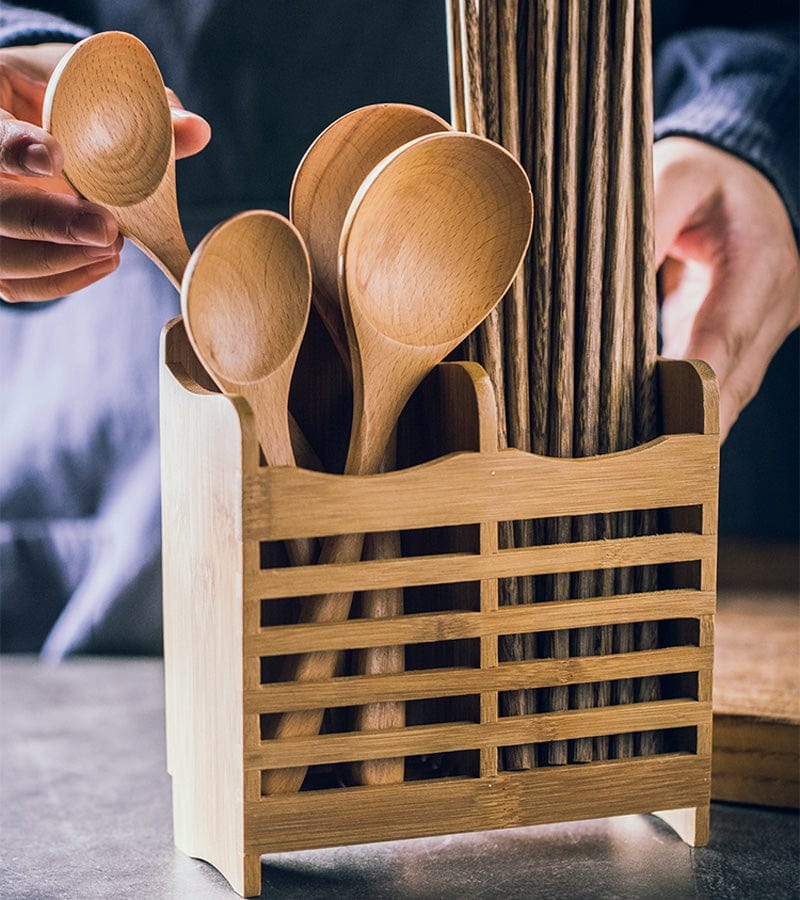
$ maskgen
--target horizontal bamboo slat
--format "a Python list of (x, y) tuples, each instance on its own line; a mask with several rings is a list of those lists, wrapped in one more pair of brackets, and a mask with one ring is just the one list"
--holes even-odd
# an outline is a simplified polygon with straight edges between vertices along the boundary
[(245, 751), (245, 767), (270, 768), (333, 764), (364, 759), (379, 759), (391, 754), (403, 756), (449, 752), (619, 733), (633, 729), (647, 730), (696, 726), (707, 718), (711, 705), (688, 699), (677, 699), (585, 710), (574, 710), (504, 718), (495, 723), (453, 723), (407, 727), (375, 732), (358, 732), (262, 742), (257, 749)]
[(458, 553), (344, 564), (324, 565), (263, 570), (253, 576), (249, 583), (248, 595), (256, 600), (306, 596), (325, 591), (333, 592), (455, 583), (537, 574), (613, 568), (624, 566), (664, 564), (713, 558), (716, 546), (716, 536), (680, 533), (506, 550), (489, 555)]
[(448, 611), (407, 615), (379, 620), (356, 620), (327, 624), (301, 624), (265, 627), (245, 638), (245, 656), (276, 656), (318, 650), (340, 650), (498, 636), (503, 634), (543, 632), (555, 629), (584, 627), (595, 624), (614, 624), (698, 617), (713, 614), (715, 606), (715, 593), (686, 589), (673, 589), (649, 593), (543, 603), (473, 612)]
[(385, 840), (492, 829), (629, 814), (648, 809), (691, 807), (708, 803), (710, 778), (707, 758), (678, 754), (500, 774), (492, 778), (458, 779), (377, 787), (362, 787), (352, 791), (316, 791), (290, 796), (265, 797), (244, 806), (248, 824), (245, 839), (246, 847), (257, 851), (267, 847), (273, 852), (368, 842), (379, 832)]
[(440, 668), (377, 676), (353, 676), (313, 682), (277, 682), (244, 691), (244, 708), (246, 714), (340, 707), (382, 701), (395, 701), (458, 696), (531, 687), (535, 688), (656, 675), (710, 671), (713, 661), (713, 647), (674, 647), (662, 649), (594, 657), (575, 657), (564, 659), (545, 659), (501, 664), (494, 668)]
[[(244, 539), (275, 540), (389, 530), (417, 529), (484, 522), (671, 507), (715, 500), (719, 439), (712, 435), (680, 435), (661, 436), (645, 446), (598, 457), (560, 460), (511, 449), (488, 453), (457, 453), (401, 471), (365, 477), (333, 475), (287, 467), (260, 470), (243, 478), (243, 533)], [(680, 460), (680, 478), (675, 477), (676, 460)]]

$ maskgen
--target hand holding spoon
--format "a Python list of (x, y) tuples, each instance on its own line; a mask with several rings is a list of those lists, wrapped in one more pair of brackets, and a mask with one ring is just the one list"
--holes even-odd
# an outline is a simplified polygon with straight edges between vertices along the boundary
[[(345, 473), (361, 475), (378, 471), (388, 439), (403, 407), (424, 376), (484, 319), (505, 293), (521, 263), (530, 238), (533, 212), (530, 185), (520, 165), (498, 145), (473, 135), (446, 132), (422, 137), (396, 150), (374, 170), (360, 188), (347, 215), (339, 246), (339, 283), (345, 322), (352, 353), (354, 392), (354, 417)], [(293, 657), (289, 676), (301, 682), (332, 678), (339, 654), (321, 651)], [(279, 739), (317, 734), (325, 710), (308, 710), (281, 714), (270, 735)], [(308, 599), (301, 615), (302, 622), (342, 621), (349, 615), (350, 596), (341, 594)], [(325, 541), (320, 561), (352, 561), (359, 559), (363, 539), (350, 535)], [(297, 790), (303, 781), (305, 768), (265, 770), (261, 788), (268, 793)]]
[(62, 145), (65, 157), (63, 175), (81, 196), (106, 207), (115, 217), (123, 234), (133, 240), (165, 272), (177, 289), (190, 254), (181, 228), (176, 201), (174, 135), (170, 108), (161, 74), (148, 48), (137, 38), (121, 32), (102, 32), (77, 43), (59, 62), (48, 84), (43, 107), (43, 125)]
[[(340, 304), (337, 270), (338, 244), (348, 209), (365, 178), (388, 155), (404, 144), (423, 135), (450, 130), (450, 126), (437, 115), (416, 106), (392, 103), (372, 105), (355, 110), (336, 120), (314, 142), (303, 157), (294, 177), (290, 199), (290, 217), (305, 239), (311, 260), (313, 279), (312, 299), (349, 373), (350, 369), (350, 351)], [(404, 646), (395, 646), (362, 649), (354, 655), (353, 671), (358, 674), (385, 674), (404, 671)], [(354, 714), (354, 727), (359, 730), (371, 731), (402, 727), (405, 723), (405, 703), (385, 702), (358, 707)], [(404, 778), (404, 758), (360, 761), (352, 766), (353, 777), (359, 783), (374, 784), (397, 783)], [(366, 618), (392, 617), (403, 613), (403, 588), (363, 591), (360, 598), (362, 616)], [(401, 554), (399, 533), (379, 532), (368, 536), (364, 553), (366, 559), (398, 558)], [(394, 469), (394, 441), (390, 440), (384, 470)]]
[[(195, 249), (184, 274), (181, 301), (185, 326), (194, 351), (223, 393), (242, 395), (253, 409), (257, 435), (267, 463), (271, 466), (293, 466), (295, 462), (289, 428), (288, 399), (292, 374), (309, 313), (311, 290), (310, 262), (302, 239), (293, 225), (277, 213), (252, 210), (233, 217), (212, 230)], [(313, 562), (312, 541), (299, 540), (286, 543), (292, 565), (305, 565)]]

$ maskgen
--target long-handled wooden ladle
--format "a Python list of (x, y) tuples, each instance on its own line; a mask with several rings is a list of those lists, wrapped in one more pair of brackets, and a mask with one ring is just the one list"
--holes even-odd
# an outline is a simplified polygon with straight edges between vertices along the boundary
[[(337, 252), (343, 225), (351, 202), (370, 171), (401, 145), (426, 134), (450, 130), (450, 125), (429, 110), (405, 104), (387, 103), (361, 107), (336, 120), (315, 140), (302, 159), (295, 174), (290, 197), (290, 218), (304, 237), (310, 255), (313, 275), (313, 301), (348, 371), (350, 367), (350, 353), (340, 303), (337, 276)], [(370, 731), (402, 727), (405, 722), (405, 705), (399, 701), (359, 706), (354, 715), (354, 728)], [(368, 648), (356, 654), (354, 671), (363, 674), (385, 674), (404, 671), (404, 647), (399, 645), (388, 647)], [(404, 759), (362, 760), (351, 768), (356, 782), (372, 784), (401, 782), (404, 776)], [(361, 610), (364, 618), (384, 618), (403, 614), (403, 593), (401, 587), (361, 593)], [(375, 559), (400, 557), (400, 538), (397, 532), (380, 532), (368, 537), (364, 557)], [(393, 459), (385, 459), (384, 469), (394, 468)], [(386, 457), (394, 457), (391, 440)]]
[(61, 59), (48, 84), (43, 107), (43, 126), (57, 138), (65, 152), (64, 176), (82, 197), (107, 207), (115, 217), (122, 233), (136, 243), (165, 273), (177, 288), (190, 254), (181, 228), (176, 201), (174, 136), (170, 110), (161, 73), (148, 48), (134, 36), (121, 32), (102, 32), (79, 42)]
[[(237, 215), (211, 230), (192, 254), (183, 278), (181, 301), (185, 327), (194, 351), (223, 392), (243, 396), (253, 409), (256, 432), (268, 466), (293, 466), (295, 462), (289, 427), (288, 402), (291, 379), (310, 310), (311, 284), (310, 260), (301, 236), (286, 218), (271, 211), (249, 211)], [(307, 539), (285, 542), (292, 565), (306, 565), (313, 562), (313, 543)]]
[[(395, 151), (372, 172), (358, 192), (347, 215), (339, 247), (339, 282), (353, 365), (354, 415), (345, 473), (360, 476), (378, 471), (388, 439), (406, 402), (427, 373), (472, 331), (501, 299), (519, 267), (530, 238), (533, 210), (530, 185), (519, 163), (498, 145), (473, 135), (448, 132), (421, 137)], [(290, 677), (300, 682), (330, 679), (336, 668), (337, 652), (320, 651), (293, 657)], [(300, 617), (305, 622), (341, 621), (349, 615), (351, 595), (341, 594), (309, 598)], [(288, 738), (318, 733), (324, 709), (282, 713), (271, 730), (271, 737)], [(359, 560), (364, 537), (350, 535), (327, 540), (319, 562)], [(305, 767), (265, 770), (261, 788), (268, 793), (297, 790), (303, 781)]]

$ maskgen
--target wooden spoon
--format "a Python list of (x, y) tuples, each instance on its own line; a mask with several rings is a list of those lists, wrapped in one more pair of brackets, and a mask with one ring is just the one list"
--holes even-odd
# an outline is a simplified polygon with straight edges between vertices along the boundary
[(174, 136), (169, 104), (161, 74), (151, 53), (140, 40), (123, 32), (103, 32), (80, 41), (60, 60), (47, 86), (43, 109), (43, 125), (61, 144), (65, 153), (64, 176), (82, 197), (107, 207), (115, 217), (123, 234), (133, 240), (165, 273), (177, 288), (190, 254), (181, 228), (176, 201)]
[[(313, 277), (312, 299), (348, 371), (350, 367), (350, 351), (340, 304), (337, 271), (338, 244), (347, 212), (359, 188), (371, 170), (398, 147), (423, 135), (450, 130), (450, 126), (433, 112), (405, 104), (376, 104), (352, 111), (331, 124), (314, 142), (303, 157), (294, 177), (290, 198), (290, 218), (304, 237), (310, 254)], [(399, 646), (368, 648), (356, 654), (353, 670), (359, 674), (385, 674), (404, 671), (404, 647)], [(405, 708), (403, 702), (369, 704), (356, 710), (354, 727), (369, 731), (403, 727), (405, 721)], [(394, 783), (404, 780), (404, 758), (362, 761), (352, 767), (354, 780), (360, 783)], [(403, 589), (397, 588), (362, 592), (360, 613), (366, 618), (382, 618), (403, 614)], [(400, 539), (396, 531), (372, 534), (366, 544), (365, 557), (372, 559), (400, 557)], [(384, 460), (384, 469), (394, 468), (393, 460)], [(387, 456), (394, 457), (393, 447), (388, 447)]]
[(349, 475), (375, 472), (400, 412), (422, 379), (492, 311), (513, 279), (530, 239), (533, 213), (530, 185), (519, 163), (497, 144), (474, 135), (452, 132), (424, 136), (392, 153), (372, 174), (356, 196), (344, 225), (339, 252), (339, 280), (347, 331), (353, 351), (354, 413), (350, 448), (345, 470)]
[[(291, 378), (310, 310), (311, 284), (310, 260), (302, 238), (289, 220), (271, 211), (249, 211), (237, 215), (214, 228), (195, 249), (184, 274), (181, 299), (184, 322), (193, 349), (223, 393), (242, 395), (253, 409), (256, 431), (268, 466), (293, 466), (295, 461), (289, 427), (288, 401)], [(293, 566), (313, 563), (312, 541), (287, 541), (287, 549)]]
[[(352, 352), (354, 391), (354, 413), (346, 474), (363, 475), (378, 471), (387, 442), (403, 407), (424, 376), (481, 322), (505, 293), (521, 263), (530, 238), (533, 212), (530, 185), (518, 162), (498, 145), (473, 135), (449, 132), (420, 137), (395, 151), (374, 170), (361, 187), (347, 215), (339, 247), (339, 283), (345, 322)], [(339, 655), (331, 650), (295, 656), (287, 676), (299, 681), (325, 680), (334, 674)], [(348, 617), (351, 596), (343, 594), (311, 597), (300, 615), (303, 622), (338, 622)], [(305, 710), (281, 714), (270, 736), (284, 738), (317, 734), (324, 710)], [(359, 560), (364, 536), (345, 535), (325, 541), (320, 560), (327, 563)], [(268, 794), (300, 788), (305, 768), (265, 770), (261, 786)]]

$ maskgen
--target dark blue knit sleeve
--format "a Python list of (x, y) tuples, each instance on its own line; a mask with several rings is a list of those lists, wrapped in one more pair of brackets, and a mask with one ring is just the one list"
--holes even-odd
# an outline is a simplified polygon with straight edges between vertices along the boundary
[(88, 29), (47, 13), (13, 6), (5, 3), (0, 3), (0, 46), (4, 47), (34, 44), (49, 42), (74, 42), (85, 37), (90, 33)]
[(794, 25), (758, 30), (699, 29), (671, 38), (662, 45), (654, 64), (655, 139), (678, 135), (702, 139), (749, 162), (769, 179), (783, 199), (797, 237), (800, 224), (799, 90), (798, 27)]

